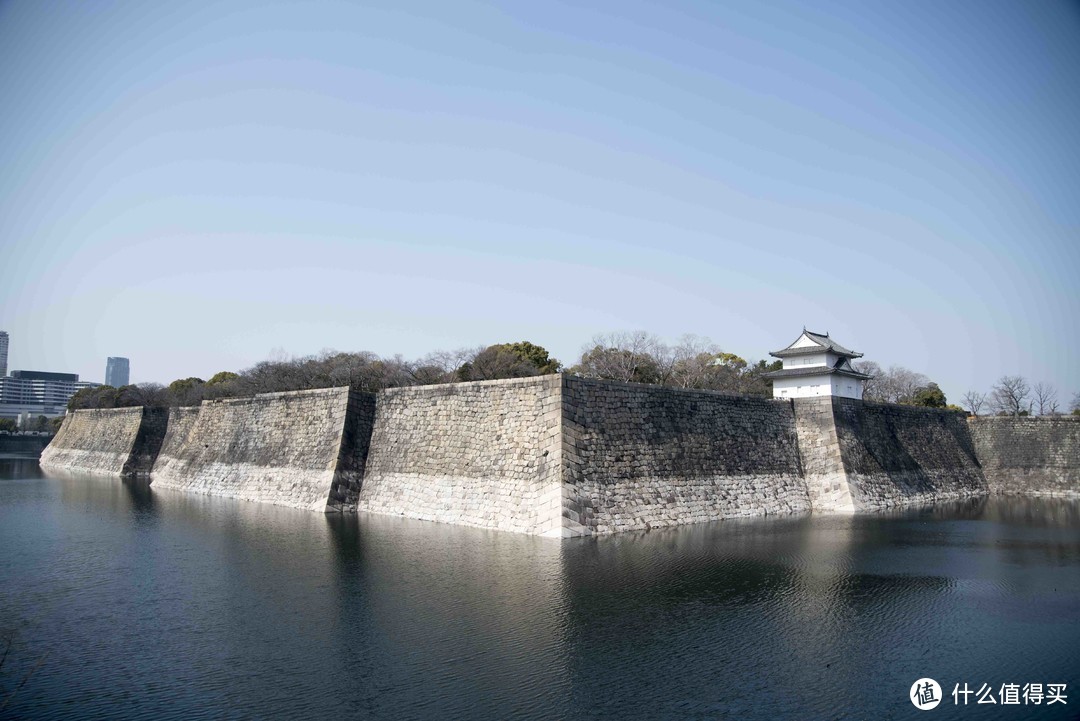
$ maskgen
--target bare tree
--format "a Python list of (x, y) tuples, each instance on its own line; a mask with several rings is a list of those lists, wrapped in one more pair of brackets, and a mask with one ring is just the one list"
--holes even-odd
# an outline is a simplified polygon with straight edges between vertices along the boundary
[(376, 391), (388, 388), (414, 385), (411, 365), (400, 355), (395, 355), (394, 357), (381, 359), (372, 362), (368, 367), (365, 380), (361, 387), (368, 391)]
[(865, 382), (863, 397), (868, 400), (881, 400), (883, 395), (882, 385), (884, 376), (884, 371), (877, 362), (871, 361), (854, 361), (851, 366), (858, 372), (872, 376)]
[(664, 369), (658, 360), (659, 352), (663, 345), (656, 337), (643, 331), (603, 334), (595, 336), (590, 344), (584, 348), (582, 356), (577, 366), (570, 371), (586, 377), (633, 382), (656, 383), (663, 379)]
[(866, 384), (863, 397), (867, 400), (894, 403), (911, 402), (917, 390), (928, 386), (930, 382), (929, 377), (901, 366), (893, 365), (887, 370), (882, 370), (878, 364), (872, 361), (864, 361), (852, 365), (856, 370), (874, 376)]
[(379, 359), (374, 353), (366, 352), (347, 353), (330, 350), (323, 352), (318, 359), (329, 386), (348, 386), (358, 388), (363, 385), (368, 367)]
[(916, 391), (929, 385), (930, 381), (928, 377), (923, 374), (898, 366), (891, 366), (888, 374), (891, 378), (892, 397), (891, 402), (898, 403), (909, 402), (914, 398)]
[(1052, 415), (1058, 413), (1058, 402), (1056, 389), (1048, 384), (1039, 382), (1035, 385), (1033, 390), (1035, 406), (1038, 410), (1038, 415)]
[(670, 348), (664, 363), (667, 384), (674, 387), (687, 388), (702, 388), (709, 373), (709, 367), (720, 353), (720, 349), (707, 338), (688, 334), (681, 337), (676, 345)]
[(1027, 382), (1022, 376), (1003, 376), (992, 388), (991, 397), (994, 409), (1000, 413), (1017, 416), (1023, 411), (1028, 411), (1029, 409), (1026, 403), (1031, 391)]
[(408, 378), (397, 385), (430, 385), (454, 382), (460, 379), (455, 376), (456, 372), (479, 355), (485, 348), (481, 346), (473, 348), (462, 348), (450, 351), (435, 351), (413, 362), (402, 361), (399, 356), (395, 356), (395, 361)]
[(485, 345), (475, 347), (465, 347), (454, 350), (446, 351), (441, 350), (430, 353), (417, 362), (418, 367), (426, 366), (434, 368), (440, 368), (443, 372), (452, 376), (455, 371), (467, 362), (474, 358), (485, 349)]
[(966, 409), (973, 415), (978, 416), (983, 407), (987, 404), (988, 400), (987, 395), (976, 391), (968, 391), (963, 397), (962, 401)]

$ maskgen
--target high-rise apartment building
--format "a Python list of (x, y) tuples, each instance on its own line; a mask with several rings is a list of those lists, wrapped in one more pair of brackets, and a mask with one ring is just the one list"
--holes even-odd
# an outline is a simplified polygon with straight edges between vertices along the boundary
[[(68, 400), (79, 390), (101, 385), (93, 382), (79, 381), (79, 374), (26, 370), (14, 370), (8, 375), (7, 365), (8, 361), (9, 337), (6, 332), (0, 331), (0, 418), (18, 419), (38, 416), (55, 417), (66, 413)], [(122, 360), (125, 380), (127, 376), (127, 358)]]
[(0, 378), (1, 378), (7, 375), (8, 363), (8, 357), (9, 337), (8, 333), (4, 331), (0, 331)]
[(129, 359), (122, 357), (108, 357), (105, 378), (105, 384), (117, 388), (129, 384)]
[(80, 381), (77, 374), (16, 370), (7, 377), (0, 378), (0, 417), (13, 418), (28, 415), (33, 416), (44, 415), (48, 417), (64, 415), (69, 400), (74, 393), (83, 388), (99, 386), (95, 383)]

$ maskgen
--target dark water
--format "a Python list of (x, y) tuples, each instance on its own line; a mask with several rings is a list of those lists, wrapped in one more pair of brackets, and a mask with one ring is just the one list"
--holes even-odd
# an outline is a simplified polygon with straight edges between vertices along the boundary
[[(0, 461), (0, 629), (15, 633), (0, 675), (0, 703), (36, 667), (0, 718), (383, 718), (387, 719), (886, 718), (1076, 718), (1080, 709), (1080, 502), (1053, 499), (982, 500), (890, 515), (729, 521), (666, 531), (566, 542), (376, 516), (340, 517), (177, 493), (103, 478), (43, 478), (34, 461)], [(951, 690), (956, 684), (1067, 683), (1066, 706), (953, 706)], [(939, 680), (948, 699), (934, 711), (920, 712), (907, 700), (910, 685), (923, 675)]]

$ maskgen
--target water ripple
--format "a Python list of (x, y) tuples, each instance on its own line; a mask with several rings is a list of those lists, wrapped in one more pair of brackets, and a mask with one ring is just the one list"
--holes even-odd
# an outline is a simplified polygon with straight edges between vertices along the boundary
[(1080, 502), (1060, 499), (995, 499), (875, 515), (747, 519), (565, 542), (379, 516), (336, 517), (165, 491), (105, 479), (44, 478), (0, 466), (0, 629), (16, 632), (0, 678), (0, 697), (48, 654), (1, 718), (51, 719), (370, 718), (374, 719), (823, 718), (901, 717), (911, 713), (906, 691), (915, 678), (977, 682), (1074, 680), (1080, 675)]

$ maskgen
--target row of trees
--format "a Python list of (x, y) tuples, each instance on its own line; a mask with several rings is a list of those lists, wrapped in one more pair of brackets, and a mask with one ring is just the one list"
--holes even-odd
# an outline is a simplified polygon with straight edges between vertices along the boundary
[(14, 419), (6, 418), (0, 418), (0, 431), (5, 431), (10, 433), (14, 433), (22, 431), (55, 433), (58, 429), (62, 419), (58, 418), (50, 418), (44, 415), (40, 415), (31, 418), (20, 427), (18, 423)]
[(150, 383), (120, 387), (103, 386), (81, 390), (69, 401), (69, 409), (145, 406), (193, 406), (206, 399), (246, 396), (258, 393), (299, 390), (347, 385), (367, 392), (394, 387), (534, 376), (562, 371), (586, 377), (768, 396), (772, 388), (762, 375), (781, 366), (780, 362), (749, 362), (738, 356), (724, 351), (707, 338), (687, 335), (671, 346), (647, 332), (599, 334), (587, 345), (577, 363), (567, 369), (544, 348), (528, 341), (433, 353), (411, 362), (398, 355), (387, 359), (366, 351), (351, 353), (328, 351), (318, 355), (284, 360), (266, 360), (238, 373), (223, 371), (207, 380), (195, 377), (179, 379), (166, 386)]
[[(989, 393), (969, 390), (963, 397), (963, 408), (973, 415), (979, 415), (987, 412), (1002, 415), (1014, 416), (1035, 415), (1060, 415), (1064, 410), (1056, 389), (1049, 384), (1040, 382), (1032, 385), (1023, 376), (1002, 376), (992, 387)], [(1080, 415), (1080, 392), (1073, 395), (1067, 410), (1076, 415)]]
[[(80, 390), (70, 401), (69, 409), (141, 406), (191, 406), (207, 399), (247, 396), (259, 393), (345, 386), (371, 392), (393, 387), (534, 376), (562, 371), (583, 377), (661, 385), (679, 388), (713, 390), (746, 395), (771, 396), (771, 384), (763, 374), (781, 368), (781, 362), (748, 361), (715, 345), (710, 339), (687, 334), (672, 345), (647, 332), (625, 332), (596, 335), (586, 346), (576, 364), (566, 368), (544, 348), (526, 341), (451, 351), (439, 351), (411, 362), (398, 355), (386, 359), (367, 351), (348, 353), (328, 351), (318, 355), (292, 359), (263, 361), (238, 373), (223, 371), (206, 380), (195, 377), (179, 379), (166, 386), (150, 383), (114, 388), (107, 386)], [(922, 374), (895, 365), (885, 370), (872, 361), (854, 363), (854, 368), (873, 377), (866, 384), (864, 398), (873, 401), (962, 410), (978, 415), (986, 408), (1012, 414), (1057, 412), (1056, 394), (1042, 383), (1030, 389), (1022, 378), (1003, 377), (988, 396), (971, 392), (964, 397), (965, 408), (950, 405), (940, 387)], [(1080, 395), (1073, 400), (1073, 408), (1080, 406)]]
[(661, 385), (680, 388), (712, 390), (751, 395), (771, 396), (771, 384), (761, 376), (766, 372), (779, 369), (782, 362), (749, 362), (737, 355), (724, 351), (707, 338), (685, 334), (675, 345), (668, 345), (656, 336), (643, 332), (599, 334), (586, 347), (577, 364), (567, 369), (568, 373), (584, 377)]
[(895, 364), (886, 370), (873, 361), (861, 361), (853, 364), (854, 369), (872, 376), (866, 383), (864, 391), (864, 399), (874, 401), (928, 407), (961, 409), (948, 403), (944, 393), (937, 384), (924, 375)]
[(81, 389), (69, 400), (68, 409), (145, 406), (183, 406), (196, 405), (203, 400), (254, 395), (260, 393), (346, 386), (365, 391), (375, 391), (392, 387), (531, 376), (557, 372), (562, 365), (542, 348), (526, 341), (478, 348), (436, 352), (416, 361), (407, 361), (399, 355), (386, 359), (367, 351), (351, 353), (328, 351), (318, 355), (284, 360), (266, 360), (238, 373), (223, 371), (206, 380), (196, 377), (179, 379), (167, 385), (147, 383), (116, 388), (109, 386)]

